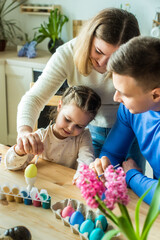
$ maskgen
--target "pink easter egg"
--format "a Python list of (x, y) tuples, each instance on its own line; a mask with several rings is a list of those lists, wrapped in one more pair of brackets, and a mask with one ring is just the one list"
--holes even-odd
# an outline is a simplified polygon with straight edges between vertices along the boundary
[(75, 211), (73, 207), (69, 205), (70, 206), (68, 206), (63, 209), (61, 214), (63, 218), (67, 217), (68, 215), (70, 217)]

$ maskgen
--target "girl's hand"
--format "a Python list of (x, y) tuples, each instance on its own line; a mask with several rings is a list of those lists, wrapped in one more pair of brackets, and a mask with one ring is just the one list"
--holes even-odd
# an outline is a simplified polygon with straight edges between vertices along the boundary
[(31, 154), (38, 155), (42, 153), (44, 149), (43, 143), (40, 138), (38, 134), (36, 132), (32, 132), (32, 128), (31, 128), (28, 126), (24, 126), (20, 128), (18, 135), (17, 142), (17, 146), (15, 147), (15, 151), (17, 151), (17, 154), (21, 152), (21, 153), (26, 154)]
[(14, 147), (14, 149), (17, 155), (21, 156), (26, 155), (26, 151), (25, 153), (24, 148), (23, 150), (19, 148), (20, 147), (16, 144)]
[(76, 185), (76, 180), (77, 182), (78, 176), (75, 180), (75, 177), (72, 181), (72, 185)]

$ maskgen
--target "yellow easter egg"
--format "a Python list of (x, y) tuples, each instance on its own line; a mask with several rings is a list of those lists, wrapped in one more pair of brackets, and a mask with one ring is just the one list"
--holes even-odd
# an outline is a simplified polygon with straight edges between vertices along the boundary
[(37, 168), (35, 164), (31, 164), (27, 166), (25, 170), (25, 173), (24, 173), (26, 177), (31, 178), (32, 178), (36, 177), (37, 173)]

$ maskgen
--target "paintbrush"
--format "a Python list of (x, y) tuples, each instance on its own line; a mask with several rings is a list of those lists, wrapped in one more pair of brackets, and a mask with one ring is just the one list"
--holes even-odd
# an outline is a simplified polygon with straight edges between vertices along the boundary
[[(103, 176), (105, 174), (103, 173), (97, 176), (97, 178), (99, 178)], [(116, 164), (118, 165), (113, 166), (114, 169), (118, 167), (119, 165), (120, 167), (120, 164)]]
[[(44, 141), (45, 140), (48, 133), (50, 127), (52, 123), (52, 120), (51, 120), (48, 126), (48, 128), (42, 140), (43, 143)], [(37, 155), (37, 157), (35, 161), (35, 166), (37, 164), (39, 157), (39, 155)]]

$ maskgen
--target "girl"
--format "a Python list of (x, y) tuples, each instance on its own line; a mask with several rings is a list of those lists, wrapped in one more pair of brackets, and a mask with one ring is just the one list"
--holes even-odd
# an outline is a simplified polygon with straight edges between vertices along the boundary
[[(73, 179), (77, 178), (79, 164), (82, 162), (89, 165), (95, 158), (94, 156), (91, 138), (89, 130), (84, 128), (93, 120), (98, 111), (98, 110), (101, 105), (101, 100), (99, 96), (90, 88), (85, 86), (74, 86), (68, 88), (64, 93), (60, 102), (57, 108), (57, 114), (55, 122), (56, 123), (49, 126), (45, 129), (38, 129), (36, 132), (32, 133), (31, 132), (32, 138), (39, 141), (38, 145), (42, 151), (41, 158), (50, 161), (58, 163), (71, 168), (78, 169)], [(9, 149), (5, 157), (5, 164), (8, 169), (13, 170), (17, 170), (25, 168), (28, 164), (34, 157), (36, 149), (30, 148), (30, 152), (28, 155), (24, 144), (20, 149), (18, 143)], [(53, 119), (54, 114), (51, 113), (52, 119)]]

